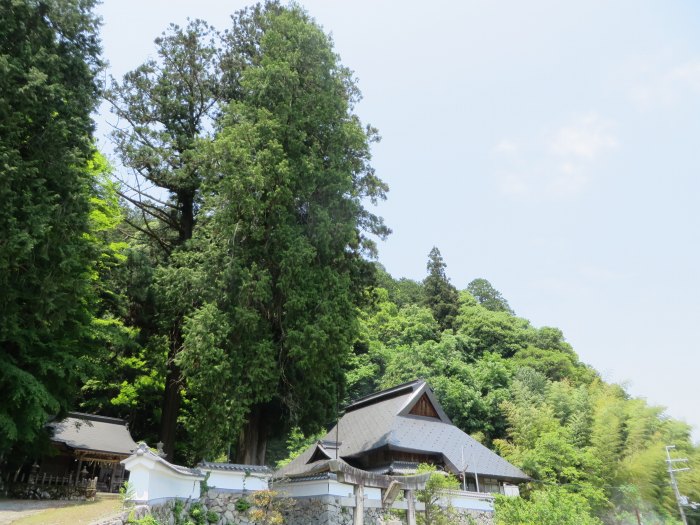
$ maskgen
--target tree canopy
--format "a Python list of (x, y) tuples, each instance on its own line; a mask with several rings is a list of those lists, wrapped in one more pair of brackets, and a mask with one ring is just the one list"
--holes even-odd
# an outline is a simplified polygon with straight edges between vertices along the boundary
[(503, 311), (512, 314), (514, 314), (507, 301), (503, 297), (500, 292), (493, 287), (490, 282), (482, 278), (471, 280), (467, 287), (467, 291), (485, 308), (492, 311)]

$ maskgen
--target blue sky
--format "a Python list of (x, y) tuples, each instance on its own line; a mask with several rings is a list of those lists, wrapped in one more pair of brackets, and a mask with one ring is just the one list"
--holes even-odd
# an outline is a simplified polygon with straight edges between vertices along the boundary
[[(380, 260), (395, 277), (424, 278), (427, 254), (433, 245), (440, 247), (453, 283), (463, 289), (473, 278), (484, 277), (503, 293), (517, 313), (539, 326), (559, 326), (583, 360), (595, 366), (608, 381), (625, 383), (632, 394), (669, 408), (667, 413), (695, 425), (694, 439), (700, 440), (700, 342), (700, 244), (700, 176), (700, 4), (695, 2), (603, 1), (434, 1), (429, 8), (422, 2), (308, 0), (302, 3), (333, 38), (343, 63), (355, 71), (364, 97), (357, 110), (363, 120), (379, 128), (383, 141), (374, 147), (374, 167), (391, 188), (388, 200), (377, 209), (395, 233), (379, 246)], [(187, 17), (203, 18), (221, 30), (229, 26), (229, 15), (247, 3), (216, 0), (105, 0), (102, 6), (104, 52), (112, 74), (119, 77), (153, 54), (153, 40), (170, 22), (183, 23)], [(104, 121), (111, 119), (105, 110), (98, 116), (100, 145), (109, 150)]]

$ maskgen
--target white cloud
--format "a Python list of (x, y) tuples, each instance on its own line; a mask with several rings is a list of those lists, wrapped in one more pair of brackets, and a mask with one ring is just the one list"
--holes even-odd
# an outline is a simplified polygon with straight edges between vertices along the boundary
[(546, 167), (539, 167), (528, 170), (514, 170), (501, 172), (498, 177), (498, 186), (503, 193), (516, 197), (533, 198), (560, 198), (572, 196), (581, 193), (589, 183), (590, 178), (586, 173), (567, 171), (564, 167), (554, 165)]
[[(606, 151), (617, 147), (617, 140), (612, 131), (613, 123), (596, 115), (588, 115), (571, 124), (564, 126), (557, 131), (550, 144), (551, 151), (560, 156), (573, 159), (580, 158), (593, 160)], [(566, 165), (572, 165), (568, 161)]]
[(497, 166), (497, 182), (501, 191), (511, 196), (527, 198), (564, 198), (577, 195), (586, 189), (592, 178), (592, 165), (605, 154), (618, 147), (618, 140), (614, 133), (615, 123), (596, 114), (590, 114), (573, 120), (548, 133), (542, 133), (539, 138), (516, 140), (509, 138), (499, 141), (492, 149)]
[(627, 274), (622, 274), (607, 267), (593, 264), (585, 264), (578, 267), (578, 273), (585, 281), (592, 283), (597, 283), (602, 286), (612, 281), (618, 281), (629, 275)]
[(671, 106), (679, 103), (688, 97), (696, 98), (700, 91), (700, 59), (694, 59), (671, 66), (661, 66), (651, 63), (645, 64), (636, 74), (636, 78), (629, 90), (632, 101), (645, 108), (657, 106)]
[(532, 180), (526, 180), (531, 177), (526, 176), (522, 173), (504, 173), (500, 178), (499, 185), (500, 189), (505, 193), (512, 195), (526, 196), (531, 188), (532, 184)]
[(519, 149), (519, 145), (515, 141), (508, 139), (503, 139), (493, 148), (493, 152), (497, 154), (504, 154), (509, 155), (517, 153)]
[(700, 60), (695, 60), (674, 68), (670, 71), (669, 76), (670, 81), (677, 84), (681, 84), (695, 91), (700, 91)]

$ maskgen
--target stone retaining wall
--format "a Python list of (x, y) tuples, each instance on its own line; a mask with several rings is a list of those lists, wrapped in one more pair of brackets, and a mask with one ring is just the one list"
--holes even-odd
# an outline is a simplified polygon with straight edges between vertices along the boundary
[[(343, 503), (343, 498), (332, 496), (295, 498), (294, 504), (285, 514), (285, 525), (353, 525), (354, 507)], [(247, 511), (243, 510), (251, 495), (211, 490), (198, 502), (184, 501), (177, 506), (183, 507), (180, 514), (185, 519), (195, 504), (202, 513), (213, 518), (215, 513), (219, 521), (213, 521), (212, 525), (252, 525)], [(177, 525), (173, 512), (176, 504), (173, 500), (159, 504), (150, 506), (140, 505), (126, 511), (120, 516), (102, 522), (98, 525), (127, 525), (129, 519), (139, 519), (151, 513), (162, 525)], [(380, 508), (364, 508), (364, 525), (406, 525), (405, 512)], [(494, 525), (493, 512), (466, 511), (456, 511), (451, 521), (452, 525)]]

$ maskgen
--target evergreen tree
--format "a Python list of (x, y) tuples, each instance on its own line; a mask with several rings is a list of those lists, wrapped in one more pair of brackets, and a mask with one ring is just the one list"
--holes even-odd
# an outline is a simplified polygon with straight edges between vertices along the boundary
[(435, 318), (443, 330), (452, 328), (456, 316), (458, 312), (459, 302), (459, 295), (457, 290), (450, 282), (446, 274), (446, 266), (439, 250), (437, 247), (433, 247), (429, 254), (427, 266), (428, 276), (423, 280), (424, 300), (424, 304), (428, 306), (432, 311)]
[[(158, 59), (149, 60), (125, 76), (121, 83), (114, 81), (106, 94), (121, 125), (112, 135), (124, 165), (131, 169), (132, 177), (120, 181), (120, 196), (133, 207), (133, 212), (124, 217), (125, 221), (142, 236), (141, 250), (153, 253), (148, 259), (153, 267), (153, 285), (150, 289), (154, 296), (155, 307), (151, 315), (138, 319), (138, 327), (148, 329), (154, 339), (145, 346), (160, 352), (163, 339), (167, 345), (165, 388), (161, 405), (160, 437), (167, 455), (172, 459), (183, 388), (181, 373), (176, 363), (176, 357), (183, 345), (182, 332), (184, 319), (199, 304), (196, 296), (190, 301), (171, 296), (175, 289), (182, 291), (181, 261), (197, 226), (202, 176), (197, 146), (211, 128), (221, 97), (221, 67), (217, 47), (220, 39), (213, 29), (201, 20), (195, 20), (183, 28), (173, 24), (156, 40)], [(147, 361), (154, 361), (153, 356), (143, 355)]]
[(18, 442), (23, 446), (32, 446), (48, 418), (70, 408), (82, 367), (81, 361), (89, 337), (88, 328), (91, 321), (90, 298), (93, 252), (88, 234), (90, 202), (93, 182), (88, 164), (93, 153), (91, 112), (96, 107), (97, 95), (96, 74), (101, 66), (98, 58), (100, 47), (96, 34), (97, 20), (91, 12), (94, 2), (90, 0), (1, 0), (0, 8), (0, 193), (0, 346), (0, 458)]
[[(210, 151), (211, 167), (205, 202), (209, 223), (200, 238), (213, 298), (187, 322), (184, 349), (179, 358), (194, 401), (192, 428), (204, 421), (224, 421), (210, 428), (214, 437), (241, 428), (237, 452), (238, 462), (263, 463), (268, 436), (294, 424), (308, 434), (333, 419), (344, 388), (344, 371), (357, 331), (357, 307), (375, 267), (364, 258), (375, 249), (365, 233), (383, 236), (389, 232), (380, 219), (363, 208), (363, 200), (384, 198), (386, 188), (371, 169), (369, 145), (376, 137), (374, 129), (362, 127), (352, 108), (359, 95), (350, 72), (340, 64), (329, 37), (298, 7), (283, 8), (274, 7), (253, 13), (258, 28), (255, 57), (249, 58), (250, 46), (230, 49), (242, 55), (236, 62), (249, 64), (238, 79), (244, 95), (226, 109), (217, 137)], [(215, 375), (207, 373), (203, 363), (223, 363)], [(220, 404), (214, 408), (207, 397), (213, 386)], [(215, 412), (229, 406), (228, 414)]]

